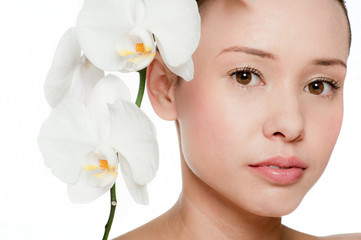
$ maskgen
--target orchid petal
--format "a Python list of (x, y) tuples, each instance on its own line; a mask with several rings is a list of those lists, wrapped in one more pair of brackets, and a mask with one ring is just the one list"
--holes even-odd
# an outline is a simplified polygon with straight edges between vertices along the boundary
[(133, 28), (144, 16), (144, 6), (143, 1), (125, 0), (105, 0), (101, 1), (97, 0), (86, 0), (79, 14), (77, 22), (77, 31), (80, 44), (85, 54), (90, 60), (95, 65), (101, 69), (109, 71), (117, 71), (122, 69), (125, 64), (124, 58), (118, 55), (115, 49), (115, 44), (118, 39)]
[(128, 163), (124, 158), (121, 158), (120, 162), (122, 174), (125, 183), (130, 194), (136, 203), (145, 205), (149, 203), (149, 199), (147, 185), (140, 185), (134, 182), (133, 177), (130, 172), (132, 172)]
[(174, 73), (179, 76), (186, 81), (190, 81), (193, 79), (194, 75), (194, 69), (193, 60), (191, 59), (184, 64), (180, 65), (176, 67), (171, 66), (166, 64), (170, 71)]
[(87, 109), (92, 122), (92, 125), (96, 132), (99, 140), (99, 142), (104, 142), (108, 138), (110, 131), (110, 125), (109, 112), (108, 108), (107, 103), (113, 103), (120, 98), (130, 100), (130, 93), (128, 88), (123, 81), (119, 78), (113, 75), (109, 74), (109, 75), (101, 79), (94, 88), (89, 98)]
[[(190, 59), (197, 47), (200, 39), (200, 17), (196, 1), (192, 0), (145, 0), (146, 16), (145, 14), (143, 25), (146, 29), (150, 30), (155, 36), (157, 44), (164, 62), (171, 66), (176, 67), (185, 63)], [(167, 6), (166, 9), (159, 6)]]
[(89, 185), (88, 181), (90, 173), (85, 171), (82, 171), (78, 181), (74, 184), (68, 184), (68, 188), (67, 188), (69, 199), (74, 203), (88, 203), (93, 201), (104, 194), (105, 193), (114, 185), (115, 180), (107, 185), (107, 186), (100, 188), (96, 188)]
[(82, 169), (82, 163), (91, 156), (94, 149), (97, 145), (96, 138), (92, 131), (86, 110), (83, 105), (72, 99), (66, 99), (58, 104), (52, 111), (48, 119), (42, 125), (38, 139), (38, 144), (47, 166), (52, 169), (53, 174), (65, 182), (71, 184), (76, 182)]
[(51, 107), (55, 107), (63, 98), (70, 88), (72, 83), (74, 69), (79, 65), (80, 61), (80, 57), (81, 51), (80, 46), (77, 39), (76, 32), (74, 28), (70, 28), (63, 36), (56, 50), (53, 62), (49, 71), (45, 82), (44, 89), (46, 99)]
[(155, 177), (158, 166), (158, 161), (159, 155), (155, 129), (152, 123), (145, 113), (134, 104), (130, 102), (120, 99), (114, 104), (108, 104), (109, 108), (111, 124), (111, 129), (112, 129), (109, 140), (109, 144), (118, 150), (119, 156), (124, 161), (126, 161), (129, 166), (126, 170), (122, 169), (137, 185), (144, 185), (151, 181)]
[(139, 56), (128, 60), (122, 71), (123, 72), (129, 72), (138, 71), (145, 68), (146, 67), (151, 63), (154, 58), (155, 54), (146, 54), (148, 55)]
[(78, 99), (81, 102), (86, 103), (90, 92), (98, 80), (104, 76), (104, 72), (96, 67), (83, 56), (81, 59), (81, 50), (78, 42), (75, 28), (70, 28), (64, 35), (57, 48), (53, 62), (48, 74), (44, 87), (45, 95), (48, 102), (51, 107), (55, 107), (60, 101), (66, 98), (71, 97)]
[(83, 103), (87, 106), (89, 96), (95, 86), (99, 80), (104, 76), (104, 72), (96, 67), (84, 56), (82, 58), (82, 63), (75, 69), (73, 77), (72, 86), (67, 96), (74, 98)]

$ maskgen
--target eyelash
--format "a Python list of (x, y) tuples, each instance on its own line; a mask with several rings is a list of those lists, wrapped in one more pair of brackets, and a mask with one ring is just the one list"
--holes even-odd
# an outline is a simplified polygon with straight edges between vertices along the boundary
[(231, 76), (237, 73), (242, 72), (247, 72), (247, 71), (255, 74), (259, 77), (263, 76), (262, 75), (260, 71), (256, 68), (255, 67), (247, 66), (248, 67), (237, 68), (229, 72), (228, 75)]
[(306, 86), (307, 86), (312, 83), (317, 82), (323, 82), (327, 83), (335, 90), (339, 89), (341, 87), (338, 81), (325, 77), (320, 77), (316, 78), (307, 83)]
[[(341, 87), (339, 82), (333, 79), (325, 77), (317, 77), (308, 82), (304, 88), (305, 88), (311, 84), (316, 82), (320, 82), (324, 83), (329, 84), (332, 89), (332, 91), (336, 91), (337, 90)], [(254, 74), (263, 82), (263, 76), (261, 72), (255, 67), (247, 66), (248, 67), (237, 68), (229, 72), (228, 75), (232, 78), (234, 74), (236, 74), (242, 72), (248, 72)], [(251, 88), (254, 86), (243, 86), (238, 83), (234, 81), (234, 84), (239, 87), (244, 88)], [(321, 95), (319, 96), (326, 97), (330, 95), (328, 95)]]

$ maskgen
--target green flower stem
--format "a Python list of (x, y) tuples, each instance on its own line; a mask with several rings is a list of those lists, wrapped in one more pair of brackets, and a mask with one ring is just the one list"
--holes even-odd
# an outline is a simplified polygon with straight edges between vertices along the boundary
[(148, 68), (145, 68), (139, 71), (138, 70), (140, 79), (138, 93), (136, 101), (136, 104), (139, 108), (141, 105), (144, 94), (145, 89), (146, 75), (146, 69)]
[[(111, 208), (107, 224), (105, 226), (105, 230), (103, 238), (103, 240), (107, 240), (109, 235), (110, 230), (113, 222), (115, 212), (117, 203), (116, 196), (116, 191), (115, 182), (113, 186), (110, 190), (111, 202)], [(138, 93), (136, 101), (136, 105), (140, 108), (143, 98), (145, 89), (146, 75), (146, 68), (145, 68), (141, 70), (140, 69), (139, 74), (140, 79)]]
[(111, 208), (107, 224), (105, 226), (105, 231), (104, 233), (103, 240), (107, 240), (109, 235), (110, 230), (113, 222), (115, 212), (117, 203), (116, 196), (116, 189), (115, 182), (113, 186), (110, 190), (111, 200)]

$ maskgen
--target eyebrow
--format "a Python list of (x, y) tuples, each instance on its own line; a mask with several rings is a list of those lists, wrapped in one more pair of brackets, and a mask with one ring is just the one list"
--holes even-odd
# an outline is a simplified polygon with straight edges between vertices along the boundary
[(329, 59), (325, 58), (327, 59), (316, 59), (311, 62), (315, 65), (325, 66), (329, 66), (340, 65), (346, 68), (347, 68), (347, 64), (343, 61), (339, 59)]
[(234, 47), (227, 48), (221, 51), (217, 56), (217, 57), (222, 54), (228, 52), (240, 52), (248, 54), (253, 55), (264, 58), (276, 59), (276, 56), (271, 53), (267, 52), (263, 50), (253, 48), (237, 46), (232, 46)]
[[(259, 49), (246, 47), (238, 46), (235, 46), (224, 49), (217, 55), (217, 57), (222, 54), (228, 52), (240, 52), (260, 57), (262, 58), (277, 59), (276, 55), (273, 54), (269, 52)], [(314, 65), (325, 66), (330, 66), (339, 65), (344, 67), (347, 68), (347, 64), (343, 61), (339, 59), (335, 58), (317, 58), (312, 61), (313, 66)]]

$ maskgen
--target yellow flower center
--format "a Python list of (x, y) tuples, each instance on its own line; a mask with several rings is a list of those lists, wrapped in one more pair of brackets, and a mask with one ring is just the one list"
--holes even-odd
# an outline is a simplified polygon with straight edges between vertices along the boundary
[(116, 170), (116, 166), (109, 166), (109, 164), (107, 160), (102, 159), (98, 159), (98, 165), (93, 165), (91, 164), (83, 166), (83, 170), (84, 169), (87, 171), (98, 170), (102, 170), (102, 172), (94, 174), (94, 175), (96, 178), (100, 178), (104, 177), (104, 174), (110, 174), (114, 176), (117, 176), (118, 173), (114, 170)]
[(99, 167), (102, 169), (109, 171), (110, 170), (109, 165), (107, 160), (100, 159), (98, 160), (99, 162)]
[(146, 53), (146, 49), (145, 48), (144, 43), (136, 43), (136, 52), (141, 54), (145, 54)]
[(131, 55), (138, 55), (138, 57), (131, 58), (131, 59), (127, 61), (134, 62), (135, 62), (140, 59), (138, 58), (146, 55), (150, 57), (154, 57), (156, 53), (152, 53), (152, 48), (148, 46), (141, 42), (135, 44), (135, 51), (129, 50), (127, 49), (117, 50), (117, 52), (120, 56), (125, 57)]

